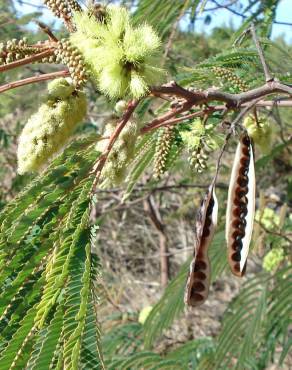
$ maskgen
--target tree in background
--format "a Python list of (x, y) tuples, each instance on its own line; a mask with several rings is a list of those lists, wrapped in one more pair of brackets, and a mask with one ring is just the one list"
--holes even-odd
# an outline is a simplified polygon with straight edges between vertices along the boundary
[[(290, 152), (289, 115), (291, 88), (291, 63), (287, 46), (281, 41), (273, 42), (269, 39), (278, 1), (257, 1), (244, 8), (235, 8), (241, 2), (159, 1), (142, 0), (134, 4), (123, 4), (134, 8), (132, 16), (124, 7), (93, 4), (83, 7), (75, 0), (59, 1), (49, 0), (44, 3), (64, 24), (67, 31), (54, 32), (44, 24), (39, 25), (46, 38), (37, 43), (37, 35), (24, 39), (11, 5), (3, 9), (14, 26), (7, 29), (8, 36), (1, 45), (1, 92), (4, 97), (25, 85), (32, 95), (20, 96), (19, 100), (28, 103), (27, 110), (36, 105), (32, 98), (39, 93), (36, 83), (49, 80), (47, 92), (35, 112), (19, 130), (1, 135), (5, 147), (15, 152), (17, 134), (17, 175), (13, 184), (28, 184), (1, 211), (1, 314), (1, 368), (88, 368), (137, 369), (141, 368), (264, 369), (273, 361), (283, 365), (290, 348), (289, 327), (291, 308), (291, 262), (291, 220), (288, 213), (291, 202)], [(117, 225), (102, 214), (103, 194), (122, 194), (123, 204), (131, 211), (136, 203), (143, 207), (159, 236), (161, 285), (166, 286), (172, 272), (166, 216), (170, 209), (175, 218), (182, 210), (163, 205), (163, 192), (172, 189), (185, 190), (194, 187), (207, 188), (196, 222), (193, 261), (187, 260), (155, 306), (142, 311), (137, 321), (137, 315), (127, 316), (123, 325), (113, 327), (102, 337), (99, 325), (105, 300), (112, 301), (107, 285), (100, 275), (101, 268), (96, 245), (102, 249), (102, 235), (108, 221), (112, 236)], [(263, 257), (263, 271), (249, 278), (224, 313), (222, 329), (216, 338), (191, 338), (178, 348), (171, 348), (164, 353), (151, 350), (156, 340), (183, 310), (184, 302), (195, 307), (207, 300), (210, 283), (226, 270), (227, 261), (223, 228), (227, 226), (228, 260), (234, 275), (244, 276), (251, 235), (253, 229), (254, 254)], [(200, 15), (214, 11), (213, 7), (239, 11), (244, 21), (239, 30), (217, 29), (208, 37), (178, 30), (181, 18), (192, 26)], [(88, 123), (81, 128), (88, 108), (90, 117), (94, 117), (97, 108), (107, 113), (103, 131)], [(268, 197), (264, 191), (271, 182), (281, 195)], [(226, 189), (232, 162), (233, 166), (225, 220)], [(120, 241), (115, 241), (107, 253), (113, 253)], [(233, 155), (232, 139), (238, 143), (236, 155)], [(4, 138), (13, 134), (13, 145)], [(14, 157), (10, 158), (10, 167), (15, 170)], [(216, 198), (215, 187), (223, 189)], [(217, 183), (218, 174), (225, 182)], [(192, 206), (188, 205), (194, 224)], [(254, 193), (256, 175), (258, 191)], [(4, 102), (2, 116), (8, 104)], [(146, 18), (152, 25), (143, 24)], [(190, 261), (191, 267), (185, 288)]]

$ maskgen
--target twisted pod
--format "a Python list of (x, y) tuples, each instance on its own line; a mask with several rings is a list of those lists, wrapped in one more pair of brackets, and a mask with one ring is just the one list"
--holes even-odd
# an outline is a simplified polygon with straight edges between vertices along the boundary
[(226, 222), (226, 235), (228, 254), (228, 260), (232, 273), (240, 277), (245, 273), (247, 257), (252, 234), (255, 209), (255, 180), (254, 159), (252, 143), (250, 138), (247, 133), (242, 135), (238, 144), (232, 169), (228, 195)]
[(197, 216), (196, 225), (195, 240), (194, 253), (187, 281), (184, 300), (185, 300), (185, 304), (192, 306), (197, 306), (204, 303), (208, 296), (210, 281), (210, 264), (208, 256), (208, 249), (213, 239), (217, 223), (218, 209), (218, 204), (215, 192), (215, 181), (213, 181), (208, 190), (203, 201)]

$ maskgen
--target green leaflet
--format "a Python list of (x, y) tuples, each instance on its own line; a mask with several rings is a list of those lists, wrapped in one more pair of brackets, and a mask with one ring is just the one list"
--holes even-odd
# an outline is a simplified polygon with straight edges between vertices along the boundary
[[(156, 369), (189, 370), (197, 370), (197, 365), (203, 355), (210, 353), (213, 349), (214, 345), (210, 338), (200, 338), (196, 340), (190, 341), (171, 351), (163, 355), (159, 355), (156, 353), (148, 351), (142, 351), (138, 352), (137, 349), (133, 349), (133, 353), (129, 354), (127, 350), (125, 353), (114, 356), (108, 354), (108, 363), (107, 368), (111, 370), (120, 369), (128, 370), (129, 369), (140, 369), (140, 368), (152, 370)], [(126, 334), (128, 327), (135, 324), (127, 324), (119, 327), (120, 332), (124, 328)], [(108, 334), (112, 334), (116, 333), (116, 327)], [(123, 340), (120, 336), (120, 341), (127, 340), (126, 336)], [(118, 343), (118, 338), (114, 343)]]
[(32, 307), (23, 318), (20, 323), (20, 327), (14, 335), (5, 349), (1, 354), (0, 361), (0, 366), (1, 370), (9, 370), (13, 363), (17, 357), (18, 352), (22, 347), (25, 343), (25, 339), (30, 335), (34, 326), (34, 317), (36, 312), (36, 308)]
[(38, 307), (38, 311), (36, 317), (36, 323), (38, 327), (42, 327), (47, 316), (57, 300), (62, 289), (64, 289), (67, 278), (68, 277), (71, 260), (74, 254), (74, 249), (78, 247), (78, 242), (81, 245), (82, 240), (80, 240), (84, 227), (89, 227), (85, 224), (88, 222), (90, 197), (89, 196), (89, 192), (91, 188), (91, 182), (87, 182), (83, 188), (79, 189), (80, 193), (71, 208), (69, 214), (61, 226), (63, 229), (58, 241), (56, 240), (53, 254), (51, 260), (47, 266), (46, 277), (46, 285), (45, 285), (42, 299)]
[(71, 156), (73, 156), (80, 151), (85, 149), (96, 141), (96, 136), (95, 138), (91, 136), (79, 139), (71, 143), (64, 151), (61, 155), (57, 157), (42, 175), (37, 177), (12, 201), (4, 208), (0, 214), (1, 232), (5, 231), (5, 226), (10, 224), (13, 221), (41, 196), (47, 191), (50, 191), (54, 186), (55, 181), (61, 178), (67, 173), (68, 169), (64, 164), (69, 157), (68, 165), (72, 164), (77, 159)]
[[(285, 329), (288, 330), (289, 318), (291, 315), (292, 299), (290, 294), (292, 279), (292, 265), (279, 271), (275, 276), (264, 273), (259, 274), (245, 284), (239, 295), (233, 300), (226, 312), (223, 319), (223, 327), (219, 335), (217, 347), (214, 353), (211, 357), (211, 362), (210, 367), (203, 367), (207, 369), (217, 368), (222, 370), (234, 365), (234, 359), (237, 359), (235, 369), (246, 369), (248, 364), (259, 369), (267, 366), (269, 359), (280, 339), (280, 333), (285, 333)], [(256, 351), (259, 355), (258, 360), (255, 356)]]
[[(86, 309), (90, 294), (90, 235), (89, 230), (80, 230), (78, 241), (75, 246), (70, 264), (70, 269), (69, 280), (65, 292), (66, 299), (65, 302), (64, 333), (64, 366), (67, 368), (78, 369), (82, 336), (86, 321)], [(88, 222), (89, 213), (86, 216)]]
[(144, 338), (145, 348), (150, 348), (153, 344), (156, 338), (160, 336), (163, 330), (171, 325), (174, 319), (182, 312), (184, 305), (183, 297), (184, 293), (186, 279), (187, 273), (189, 266), (189, 261), (188, 261), (182, 265), (181, 269), (178, 274), (170, 283), (167, 287), (161, 299), (156, 304), (153, 308), (144, 324)]
[(104, 369), (105, 367), (103, 361), (100, 344), (101, 335), (98, 323), (97, 324), (96, 313), (94, 309), (94, 300), (90, 297), (87, 309), (86, 318), (82, 339), (81, 349), (80, 356), (80, 369)]
[(182, 10), (185, 12), (189, 9), (192, 9), (193, 12), (198, 5), (198, 0), (165, 0), (162, 2), (158, 0), (139, 0), (138, 7), (134, 15), (134, 21), (138, 23), (142, 23), (146, 19), (155, 27), (161, 36), (161, 37), (166, 38), (171, 30), (172, 26), (176, 21)]
[(106, 358), (110, 359), (119, 358), (119, 356), (126, 356), (133, 353), (139, 349), (142, 345), (142, 325), (139, 323), (133, 322), (135, 323), (127, 323), (113, 328), (110, 332), (105, 334), (102, 339), (102, 345), (104, 354)]
[(123, 200), (128, 199), (136, 184), (139, 179), (146, 169), (150, 164), (153, 160), (154, 152), (155, 154), (156, 135), (152, 133), (152, 134), (146, 136), (142, 139), (137, 148), (135, 155), (135, 159), (131, 165), (130, 172), (126, 179), (127, 188), (123, 196)]
[(35, 344), (29, 361), (25, 368), (28, 370), (36, 370), (40, 369), (44, 370), (49, 368), (58, 344), (60, 340), (61, 333), (64, 313), (64, 306), (61, 302), (58, 307), (53, 318), (48, 326), (43, 329), (38, 333), (38, 337)]
[(158, 354), (152, 352), (148, 352), (144, 351), (146, 352), (141, 352), (135, 353), (127, 358), (126, 359), (124, 358), (120, 360), (118, 360), (112, 363), (108, 368), (108, 370), (113, 370), (120, 369), (118, 370), (137, 369), (142, 369), (140, 368), (148, 369), (155, 364), (157, 364), (160, 362), (161, 358)]
[(40, 297), (41, 293), (41, 289), (43, 284), (43, 280), (41, 276), (42, 270), (35, 272), (27, 281), (25, 285), (20, 289), (18, 293), (5, 308), (5, 312), (3, 314), (0, 319), (0, 331), (1, 335), (0, 346), (0, 352), (4, 351), (5, 347), (9, 344), (9, 342), (15, 333), (21, 326), (21, 318), (25, 316), (28, 311), (37, 303)]
[[(93, 177), (89, 173), (98, 156), (92, 145), (92, 139), (88, 140), (83, 139), (68, 147), (63, 155), (57, 158), (43, 175), (35, 180), (9, 205), (1, 212), (2, 224), (1, 244), (2, 260), (0, 266), (1, 271), (0, 310), (0, 324), (2, 328), (0, 340), (0, 369), (11, 368), (49, 369), (51, 362), (54, 369), (62, 369), (64, 363), (69, 363), (69, 367), (77, 369), (82, 353), (84, 358), (90, 353), (90, 364), (99, 364), (100, 349), (98, 349), (99, 333), (95, 323), (93, 331), (93, 319), (96, 315), (92, 312), (93, 302), (90, 298), (91, 280), (92, 275), (91, 268), (89, 217)], [(86, 356), (83, 347), (87, 348)]]
[(0, 296), (0, 314), (5, 308), (5, 307), (20, 288), (32, 272), (41, 263), (43, 258), (47, 255), (48, 251), (52, 248), (54, 241), (58, 236), (59, 230), (52, 231), (62, 220), (66, 211), (70, 209), (72, 198), (69, 197), (68, 202), (64, 203), (58, 210), (59, 212), (54, 213), (51, 221), (44, 225), (40, 233), (33, 238), (31, 240), (27, 245), (20, 246), (17, 254), (5, 268), (1, 273), (2, 287), (2, 292)]

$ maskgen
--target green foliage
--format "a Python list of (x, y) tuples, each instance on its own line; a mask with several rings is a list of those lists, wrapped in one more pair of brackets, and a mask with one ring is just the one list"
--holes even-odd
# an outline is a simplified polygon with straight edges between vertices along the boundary
[(138, 369), (142, 367), (146, 369), (195, 369), (201, 358), (204, 355), (212, 353), (214, 346), (210, 338), (201, 338), (187, 342), (174, 350), (169, 351), (163, 355), (159, 355), (153, 352), (143, 350), (141, 336), (142, 332), (141, 325), (137, 323), (126, 323), (111, 330), (104, 336), (103, 343), (104, 352), (108, 369), (127, 369), (129, 368)]
[(74, 369), (79, 368), (80, 360), (100, 366), (101, 356), (98, 348), (99, 334), (95, 316), (92, 312), (94, 304), (91, 282), (91, 235), (89, 225), (92, 179), (90, 171), (98, 155), (93, 149), (96, 142), (91, 138), (84, 138), (71, 144), (50, 166), (42, 175), (34, 180), (1, 214), (2, 223), (1, 234), (1, 251), (2, 255), (1, 270), (1, 314), (0, 323), (5, 324), (5, 328), (1, 334), (1, 350), (0, 365), (1, 369), (8, 369), (27, 364), (28, 368), (44, 368), (50, 364), (56, 364), (56, 368), (65, 366)]
[[(0, 369), (104, 369), (106, 364), (108, 369), (265, 369), (271, 361), (282, 365), (291, 348), (289, 329), (291, 322), (291, 266), (288, 262), (289, 241), (276, 234), (280, 222), (270, 226), (267, 219), (260, 219), (269, 234), (266, 239), (270, 251), (265, 254), (263, 267), (270, 273), (260, 273), (249, 279), (224, 313), (222, 329), (216, 338), (197, 338), (160, 353), (154, 345), (163, 334), (184, 311), (183, 296), (189, 261), (185, 262), (153, 308), (143, 326), (134, 320), (115, 327), (101, 338), (98, 307), (104, 292), (99, 284), (101, 266), (97, 255), (91, 252), (91, 246), (96, 240), (96, 227), (91, 229), (89, 219), (92, 206), (93, 168), (100, 153), (110, 141), (104, 140), (97, 143), (96, 127), (94, 121), (94, 136), (76, 140), (65, 149), (40, 176), (33, 179), (0, 213)], [(110, 6), (96, 17), (92, 7), (82, 13), (74, 1), (66, 2), (77, 7), (73, 18), (76, 28), (67, 41), (59, 43), (60, 61), (68, 66), (77, 88), (85, 84), (83, 57), (93, 80), (100, 91), (110, 98), (141, 98), (148, 92), (149, 86), (160, 83), (166, 74), (160, 67), (166, 62), (174, 79), (184, 86), (199, 89), (214, 87), (230, 93), (237, 93), (253, 88), (264, 81), (259, 58), (248, 37), (241, 37), (252, 20), (256, 22), (268, 62), (281, 80), (291, 84), (291, 61), (289, 49), (283, 41), (272, 42), (269, 38), (278, 0), (253, 1), (242, 11), (249, 16), (236, 33), (233, 29), (217, 28), (211, 36), (204, 36), (181, 30), (178, 22), (191, 26), (208, 1), (190, 0), (139, 0), (133, 11), (133, 21), (125, 8)], [(215, 112), (198, 130), (195, 120), (171, 129), (173, 135), (167, 136), (161, 141), (156, 130), (138, 139), (139, 129), (150, 119), (173, 109), (173, 105), (181, 102), (167, 101), (157, 107), (152, 96), (140, 102), (137, 116), (129, 122), (114, 145), (102, 174), (103, 186), (120, 184), (125, 178), (124, 201), (134, 194), (134, 188), (149, 177), (142, 178), (155, 157), (163, 160), (159, 173), (169, 171), (180, 157), (184, 172), (184, 148), (192, 152), (204, 143), (210, 148), (210, 155), (222, 145), (222, 136), (217, 130), (222, 119), (233, 119), (233, 115), (223, 116)], [(32, 160), (27, 150), (34, 148), (33, 165), (24, 165), (24, 170), (39, 167), (66, 142), (76, 125), (85, 116), (85, 95), (63, 79), (49, 84), (49, 98), (37, 114), (31, 118), (34, 133), (29, 139), (25, 129), (20, 141), (19, 156), (25, 162)], [(0, 35), (4, 39), (23, 37), (23, 29), (19, 27), (31, 19), (31, 15), (24, 17), (17, 17), (13, 6), (4, 4), (1, 9), (5, 20)], [(226, 259), (223, 231), (219, 227), (209, 253), (212, 265), (212, 282), (225, 271)], [(257, 161), (257, 170), (268, 167), (286, 153), (290, 141), (284, 141), (286, 125), (281, 123), (282, 114), (278, 122), (282, 143), (277, 136), (272, 151)], [(25, 109), (31, 107), (39, 90), (29, 87), (18, 99)], [(0, 129), (0, 145), (7, 150), (16, 143), (14, 136), (3, 125)], [(1, 96), (0, 115), (5, 115), (13, 106), (14, 92), (10, 91)], [(261, 128), (261, 138), (256, 131), (254, 138), (268, 146), (273, 146), (263, 136), (272, 134), (267, 126)], [(106, 102), (95, 95), (91, 109), (105, 110)], [(206, 171), (195, 180), (201, 185), (210, 181), (210, 173)], [(170, 57), (164, 61), (159, 37), (153, 29), (157, 30)], [(104, 136), (111, 136), (116, 126), (110, 122)], [(179, 184), (190, 183), (193, 178), (186, 172)], [(291, 231), (291, 218), (280, 229), (285, 233)], [(146, 185), (150, 192), (158, 182), (149, 180)], [(5, 56), (5, 63), (23, 56)], [(290, 179), (285, 173), (284, 183), (288, 190)], [(29, 177), (23, 176), (15, 180), (25, 183)], [(276, 116), (272, 108), (265, 115)], [(1, 83), (6, 83), (6, 76), (0, 75)], [(88, 96), (96, 91), (88, 86)], [(201, 168), (206, 158), (199, 156)], [(12, 46), (21, 47), (20, 42), (14, 41)], [(19, 124), (12, 118), (18, 132)], [(152, 26), (144, 25), (145, 18)], [(11, 71), (8, 78), (17, 76)], [(38, 37), (31, 35), (32, 43)]]
[(239, 294), (233, 301), (224, 316), (223, 323), (223, 327), (217, 341), (217, 347), (212, 360), (212, 368), (224, 369), (234, 365), (234, 359), (236, 359), (236, 369), (245, 369), (253, 368), (249, 365), (252, 363), (255, 368), (265, 368), (274, 353), (276, 346), (286, 339), (289, 321), (290, 323), (289, 311), (291, 307), (291, 297), (287, 292), (292, 280), (292, 268), (290, 266), (281, 270), (272, 277), (266, 274), (259, 274), (254, 278), (249, 280)]
[(140, 0), (136, 11), (134, 15), (134, 19), (136, 23), (141, 23), (145, 18), (149, 20), (153, 26), (157, 29), (160, 35), (165, 38), (168, 36), (172, 26), (177, 20), (179, 15), (185, 13), (189, 10), (191, 10), (191, 15), (194, 16), (195, 12), (198, 7), (200, 0), (166, 0), (162, 3), (161, 1), (157, 0)]

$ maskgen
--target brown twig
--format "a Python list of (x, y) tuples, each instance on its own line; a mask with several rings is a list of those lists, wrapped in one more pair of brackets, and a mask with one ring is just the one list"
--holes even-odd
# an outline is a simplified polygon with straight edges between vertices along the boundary
[(162, 218), (158, 208), (155, 203), (153, 195), (149, 195), (144, 203), (144, 209), (148, 214), (150, 218), (152, 223), (156, 229), (158, 233), (159, 237), (159, 246), (161, 277), (161, 284), (163, 287), (167, 286), (169, 278), (169, 261), (168, 250), (167, 235), (165, 230), (165, 226), (162, 220)]
[(166, 46), (165, 49), (163, 57), (163, 65), (165, 62), (172, 45), (177, 29), (180, 19), (182, 18), (189, 4), (189, 0), (187, 0), (183, 6), (180, 12), (172, 26), (171, 32)]
[(256, 33), (255, 27), (253, 23), (252, 23), (250, 27), (250, 31), (254, 42), (263, 68), (266, 82), (268, 82), (273, 81), (274, 77), (270, 74), (269, 69), (266, 62), (263, 51)]
[(42, 22), (36, 20), (35, 22), (42, 31), (48, 35), (50, 41), (57, 42), (58, 42), (58, 41), (57, 37), (53, 34), (52, 30), (45, 24)]
[(1, 93), (14, 88), (24, 86), (29, 84), (36, 83), (53, 79), (61, 77), (66, 77), (70, 75), (69, 71), (68, 70), (64, 70), (62, 71), (54, 72), (40, 75), (31, 77), (24, 79), (5, 84), (5, 85), (0, 86), (0, 93)]

